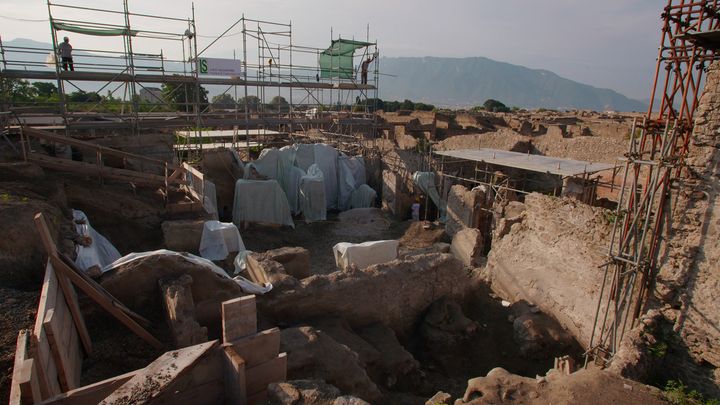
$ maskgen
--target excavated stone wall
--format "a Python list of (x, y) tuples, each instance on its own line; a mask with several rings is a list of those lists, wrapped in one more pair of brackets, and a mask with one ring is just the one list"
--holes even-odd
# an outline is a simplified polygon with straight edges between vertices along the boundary
[(492, 289), (502, 297), (512, 302), (525, 300), (536, 305), (544, 312), (554, 317), (584, 346), (588, 344), (603, 272), (599, 266), (605, 262), (611, 226), (605, 211), (599, 208), (589, 206), (567, 198), (556, 198), (534, 193), (526, 196), (524, 214), (511, 213), (513, 220), (509, 230), (496, 233), (485, 270), (492, 283)]
[(710, 67), (706, 80), (704, 91), (695, 115), (695, 128), (683, 175), (684, 179), (677, 195), (673, 194), (671, 234), (661, 252), (661, 266), (658, 277), (656, 297), (666, 308), (663, 312), (674, 323), (674, 330), (679, 333), (680, 341), (669, 350), (670, 360), (678, 376), (691, 386), (714, 396), (720, 396), (720, 266), (720, 179), (720, 81), (720, 65), (716, 63)]

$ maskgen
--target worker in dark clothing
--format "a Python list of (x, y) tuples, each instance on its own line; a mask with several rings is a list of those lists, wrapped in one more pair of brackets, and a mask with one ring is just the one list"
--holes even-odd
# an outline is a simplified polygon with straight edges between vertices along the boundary
[(375, 57), (374, 53), (373, 55), (361, 63), (361, 84), (367, 84), (368, 68), (370, 64), (374, 61)]
[(72, 47), (69, 42), (69, 37), (64, 37), (63, 41), (58, 47), (57, 51), (61, 58), (62, 66), (64, 71), (67, 71), (69, 66), (70, 71), (74, 71), (74, 67), (72, 55)]

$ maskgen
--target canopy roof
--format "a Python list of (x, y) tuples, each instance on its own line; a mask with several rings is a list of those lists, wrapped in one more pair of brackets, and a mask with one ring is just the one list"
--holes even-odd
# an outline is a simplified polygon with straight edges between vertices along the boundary
[(495, 165), (515, 168), (542, 173), (548, 173), (563, 176), (575, 176), (587, 173), (592, 173), (615, 168), (614, 164), (601, 163), (559, 158), (500, 150), (481, 148), (483, 149), (468, 149), (445, 151), (438, 151), (434, 154), (479, 162)]
[(332, 40), (330, 47), (320, 54), (319, 61), (321, 72), (320, 76), (323, 78), (341, 78), (350, 79), (354, 77), (353, 57), (355, 50), (375, 44), (366, 42), (343, 39)]

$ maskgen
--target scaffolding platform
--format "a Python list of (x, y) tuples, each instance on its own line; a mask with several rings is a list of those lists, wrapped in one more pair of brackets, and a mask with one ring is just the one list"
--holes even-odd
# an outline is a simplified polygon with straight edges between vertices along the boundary
[(336, 83), (291, 81), (293, 82), (271, 81), (263, 81), (245, 80), (239, 77), (209, 77), (189, 75), (141, 74), (134, 74), (113, 72), (73, 71), (63, 71), (58, 73), (54, 71), (6, 69), (0, 72), (0, 76), (7, 78), (18, 79), (45, 80), (87, 81), (94, 82), (112, 82), (125, 83), (129, 82), (162, 84), (167, 83), (185, 83), (194, 84), (198, 82), (202, 85), (223, 85), (234, 86), (297, 88), (316, 89), (365, 90), (376, 90), (375, 85), (359, 84), (350, 82)]

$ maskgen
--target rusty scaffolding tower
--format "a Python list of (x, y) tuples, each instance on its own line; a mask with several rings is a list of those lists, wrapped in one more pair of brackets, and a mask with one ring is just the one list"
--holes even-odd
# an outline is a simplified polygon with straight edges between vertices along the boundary
[(603, 366), (614, 356), (626, 331), (633, 328), (642, 314), (647, 310), (658, 269), (659, 252), (669, 233), (672, 203), (682, 178), (682, 171), (692, 135), (694, 114), (700, 97), (708, 65), (717, 59), (715, 51), (720, 43), (720, 18), (718, 0), (669, 0), (662, 14), (662, 36), (648, 111), (642, 122), (635, 121), (630, 136), (628, 153), (623, 157), (624, 177), (615, 217), (610, 245), (591, 335), (586, 360), (593, 358)]

